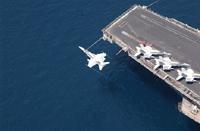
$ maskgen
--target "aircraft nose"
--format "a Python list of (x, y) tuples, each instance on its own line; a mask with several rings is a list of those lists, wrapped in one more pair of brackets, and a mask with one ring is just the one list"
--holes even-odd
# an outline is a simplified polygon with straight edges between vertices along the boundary
[(80, 46), (77, 46), (82, 50), (84, 50), (84, 48)]

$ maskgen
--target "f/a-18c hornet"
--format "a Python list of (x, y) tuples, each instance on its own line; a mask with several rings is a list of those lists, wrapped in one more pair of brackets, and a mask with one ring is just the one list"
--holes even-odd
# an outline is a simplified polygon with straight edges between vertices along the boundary
[(163, 56), (159, 56), (159, 59), (155, 59), (156, 63), (156, 66), (155, 64), (154, 69), (157, 69), (158, 67), (163, 66), (163, 70), (169, 70), (174, 69), (171, 67), (189, 67), (190, 65), (185, 63), (181, 63), (174, 61), (173, 61), (167, 56), (161, 57)]
[(151, 49), (153, 48), (149, 45), (144, 46), (143, 44), (140, 44), (140, 47), (136, 46), (137, 52), (135, 55), (135, 57), (139, 56), (141, 54), (145, 55), (144, 56), (144, 58), (155, 58), (153, 57), (151, 56), (153, 55), (168, 55), (168, 56), (172, 54), (168, 53), (165, 53), (167, 52)]
[(176, 80), (179, 80), (183, 78), (186, 78), (186, 82), (192, 82), (197, 81), (193, 79), (200, 79), (200, 74), (194, 73), (194, 71), (189, 67), (188, 66), (187, 71), (185, 68), (181, 68), (181, 72), (180, 70), (177, 70), (178, 74), (178, 78), (177, 76)]
[(82, 48), (84, 47), (78, 46), (84, 53), (86, 53), (87, 56), (91, 58), (86, 60), (88, 60), (88, 65), (87, 66), (91, 68), (92, 67), (97, 64), (99, 65), (99, 70), (102, 70), (104, 66), (105, 66), (111, 62), (104, 62), (105, 60), (106, 53), (104, 53), (96, 54), (96, 55), (90, 52), (86, 49)]

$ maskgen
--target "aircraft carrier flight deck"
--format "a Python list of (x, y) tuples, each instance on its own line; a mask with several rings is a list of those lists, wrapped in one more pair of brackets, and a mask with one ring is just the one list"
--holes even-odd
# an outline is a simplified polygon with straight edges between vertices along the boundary
[(170, 71), (164, 71), (162, 67), (159, 67), (157, 70), (153, 69), (155, 65), (155, 59), (144, 59), (143, 55), (136, 57), (134, 56), (136, 52), (136, 47), (144, 41), (148, 42), (153, 43), (153, 48), (157, 50), (164, 51), (171, 54), (171, 59), (178, 62), (190, 64), (195, 73), (200, 73), (200, 31), (178, 21), (170, 18), (164, 17), (150, 10), (145, 6), (135, 5), (132, 7), (117, 18), (103, 29), (102, 28), (103, 35), (103, 39), (107, 40), (111, 43), (115, 43), (119, 45), (124, 51), (128, 52), (128, 55), (138, 62), (167, 83), (173, 88), (182, 94), (183, 98), (183, 101), (179, 103), (179, 111), (186, 115), (200, 124), (200, 80), (190, 83), (186, 83), (185, 78), (178, 81), (176, 79), (178, 75), (177, 72), (178, 67), (176, 67)]

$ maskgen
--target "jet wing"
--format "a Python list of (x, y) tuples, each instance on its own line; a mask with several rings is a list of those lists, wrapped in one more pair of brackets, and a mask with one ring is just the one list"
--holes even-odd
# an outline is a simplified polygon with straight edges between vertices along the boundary
[(140, 46), (143, 50), (144, 49), (144, 45), (142, 44), (140, 44)]
[(153, 55), (149, 52), (145, 53), (144, 52), (144, 56), (145, 58), (149, 58)]
[(136, 57), (140, 55), (142, 53), (138, 52), (134, 55)]
[(178, 77), (176, 79), (177, 81), (183, 78), (185, 76), (182, 75), (182, 71), (178, 70), (177, 69), (178, 75)]
[(164, 61), (169, 62), (171, 62), (171, 59), (168, 57), (164, 57)]
[(163, 69), (166, 70), (170, 70), (172, 66), (173, 65), (165, 64), (167, 65), (163, 65)]
[(189, 69), (188, 67), (187, 72), (192, 74), (193, 73), (195, 72), (190, 68)]
[(91, 60), (88, 60), (88, 65), (87, 66), (91, 68), (92, 67), (98, 63), (93, 59), (89, 59)]
[(173, 65), (170, 65), (166, 64), (168, 65), (163, 65), (163, 70), (170, 70), (172, 66)]
[(95, 56), (105, 57), (106, 55), (106, 53), (100, 53)]
[(154, 70), (158, 68), (160, 65), (155, 65), (154, 68)]
[(153, 50), (150, 46), (146, 46), (145, 49), (151, 51), (149, 50)]
[(104, 57), (107, 55), (104, 53), (99, 53), (101, 54), (97, 54), (95, 57), (96, 60), (100, 61), (104, 61), (106, 59)]
[(159, 61), (163, 61), (163, 57), (161, 56), (159, 56)]
[(181, 79), (182, 78), (184, 77), (181, 75), (179, 75), (176, 79), (177, 81)]
[(137, 51), (135, 55), (134, 56), (136, 57), (140, 55), (141, 53), (141, 48), (136, 46)]
[(181, 68), (181, 69), (183, 73), (187, 73), (187, 70), (185, 68)]

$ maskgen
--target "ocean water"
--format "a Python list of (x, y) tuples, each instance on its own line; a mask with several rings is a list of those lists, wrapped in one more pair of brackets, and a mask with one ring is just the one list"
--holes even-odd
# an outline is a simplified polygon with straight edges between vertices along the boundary
[[(121, 52), (118, 56), (114, 55), (121, 49), (116, 45), (102, 40), (92, 47), (90, 51), (96, 53), (105, 52), (109, 55), (106, 60), (110, 61), (110, 65), (106, 66), (100, 73), (96, 65), (92, 70), (86, 66), (87, 62), (87, 57), (78, 47), (79, 45), (85, 48), (89, 47), (93, 43), (102, 36), (101, 28), (103, 28), (118, 16), (135, 4), (148, 5), (155, 1), (151, 0), (72, 0), (60, 1), (52, 0), (48, 1), (44, 0), (33, 1), (29, 0), (9, 0), (0, 2), (0, 55), (0, 69), (1, 73), (0, 100), (0, 131), (104, 131), (190, 131), (200, 131), (200, 125), (178, 111), (178, 104), (181, 100), (181, 96), (172, 89), (166, 84), (128, 56), (127, 53)], [(154, 11), (164, 16), (174, 18), (195, 28), (200, 28), (200, 13), (199, 8), (200, 4), (200, 0), (167, 0), (169, 1), (161, 0), (150, 8)]]

